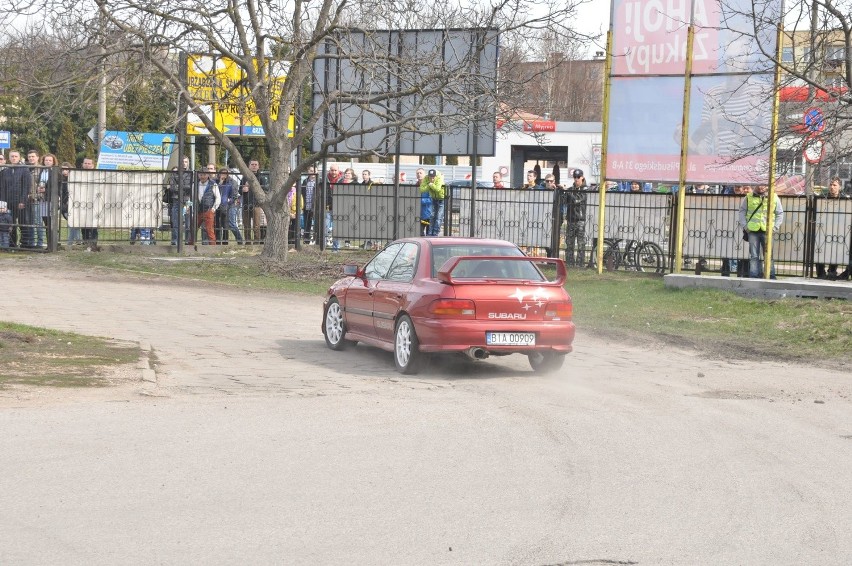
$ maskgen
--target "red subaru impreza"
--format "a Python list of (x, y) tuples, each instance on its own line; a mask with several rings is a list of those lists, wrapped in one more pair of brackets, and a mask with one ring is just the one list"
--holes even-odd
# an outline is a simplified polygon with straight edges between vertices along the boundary
[(516, 353), (527, 355), (533, 371), (546, 372), (560, 369), (567, 353), (571, 352), (575, 329), (572, 319), (572, 302), (564, 287), (566, 268), (561, 259), (527, 257), (515, 244), (500, 240), (465, 238), (404, 238), (391, 243), (363, 266), (345, 265), (344, 276), (330, 287), (324, 306), (322, 329), (328, 347), (336, 351), (358, 341), (393, 352), (396, 368), (404, 374), (416, 374), (429, 354), (461, 352), (476, 360)]

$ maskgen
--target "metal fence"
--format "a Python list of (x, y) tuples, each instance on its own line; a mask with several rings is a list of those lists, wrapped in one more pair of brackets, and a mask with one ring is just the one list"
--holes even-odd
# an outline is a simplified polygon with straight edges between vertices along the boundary
[[(784, 220), (779, 229), (773, 232), (773, 259), (778, 273), (793, 276), (814, 276), (817, 264), (849, 265), (852, 255), (852, 227), (852, 200), (847, 198), (835, 199), (813, 196), (781, 196), (780, 200), (784, 213)], [(684, 257), (706, 260), (708, 270), (721, 270), (726, 260), (748, 260), (748, 244), (742, 240), (742, 226), (737, 218), (742, 196), (724, 195), (687, 195), (684, 210)]]
[[(66, 245), (107, 243), (170, 244), (173, 240), (172, 217), (184, 219), (181, 237), (192, 244), (197, 239), (198, 173), (190, 172), (182, 203), (170, 198), (176, 172), (82, 170), (17, 166), (0, 170), (0, 200), (7, 202), (11, 218), (8, 245), (36, 251), (50, 251)], [(447, 197), (441, 234), (505, 239), (514, 242), (532, 254), (564, 257), (568, 263), (581, 268), (596, 265), (601, 194), (596, 190), (581, 191), (579, 200), (566, 191), (454, 187)], [(301, 212), (289, 238), (331, 247), (377, 249), (393, 239), (421, 234), (421, 195), (414, 185), (332, 185), (324, 208), (318, 194), (312, 216), (316, 221), (305, 227)], [(786, 216), (779, 230), (774, 232), (773, 255), (779, 275), (813, 276), (846, 268), (852, 256), (852, 200), (809, 196), (780, 196)], [(663, 273), (673, 271), (678, 210), (676, 194), (607, 192), (603, 225), (606, 269), (633, 269)], [(682, 268), (723, 271), (749, 255), (738, 217), (741, 196), (686, 194), (684, 200)], [(242, 238), (246, 242), (261, 243), (265, 235), (264, 218), (243, 201), (217, 214), (216, 243)], [(0, 247), (3, 243), (4, 222), (0, 219)], [(238, 178), (233, 178), (233, 190), (239, 190)]]

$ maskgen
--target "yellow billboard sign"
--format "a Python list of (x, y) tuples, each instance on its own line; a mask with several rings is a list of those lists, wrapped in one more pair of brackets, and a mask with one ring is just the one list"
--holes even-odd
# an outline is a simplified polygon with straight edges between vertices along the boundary
[[(265, 133), (255, 109), (254, 101), (250, 98), (244, 71), (229, 58), (202, 54), (190, 54), (187, 60), (188, 91), (200, 106), (200, 110), (212, 122), (218, 130), (229, 136), (248, 136), (263, 137)], [(187, 123), (187, 135), (209, 135), (210, 132), (198, 116), (191, 114)], [(286, 74), (282, 73), (271, 80), (272, 100), (279, 100)], [(288, 136), (292, 137), (294, 133), (295, 119), (291, 111), (288, 122)], [(270, 114), (273, 120), (277, 119), (279, 110), (277, 102), (271, 109)]]

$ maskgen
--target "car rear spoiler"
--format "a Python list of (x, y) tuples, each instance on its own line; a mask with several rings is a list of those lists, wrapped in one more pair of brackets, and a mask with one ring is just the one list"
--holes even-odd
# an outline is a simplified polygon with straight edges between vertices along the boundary
[(563, 286), (567, 276), (567, 270), (564, 261), (558, 258), (549, 258), (522, 256), (455, 256), (450, 258), (439, 268), (437, 276), (439, 281), (450, 284), (472, 282), (474, 281), (470, 278), (456, 279), (452, 277), (452, 272), (461, 262), (473, 260), (477, 261), (488, 260), (511, 261), (524, 261), (536, 264), (551, 264), (556, 266), (557, 272), (557, 276), (555, 280), (528, 282), (532, 284), (546, 286)]

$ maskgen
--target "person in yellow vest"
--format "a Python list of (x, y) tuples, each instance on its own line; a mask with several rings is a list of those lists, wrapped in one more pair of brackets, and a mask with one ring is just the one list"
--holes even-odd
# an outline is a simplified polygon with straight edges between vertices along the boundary
[[(739, 210), (739, 222), (747, 230), (749, 247), (749, 278), (762, 278), (763, 270), (763, 259), (766, 253), (767, 242), (766, 238), (769, 212), (767, 186), (761, 185), (756, 187), (752, 193), (745, 196), (742, 201)], [(784, 214), (779, 197), (774, 194), (774, 208), (773, 231), (777, 232), (783, 221)], [(770, 266), (770, 279), (776, 279), (774, 261)]]
[(431, 219), (426, 235), (431, 236), (440, 236), (444, 213), (444, 209), (445, 189), (443, 176), (434, 169), (430, 169), (420, 185), (420, 192), (429, 194), (432, 200)]

